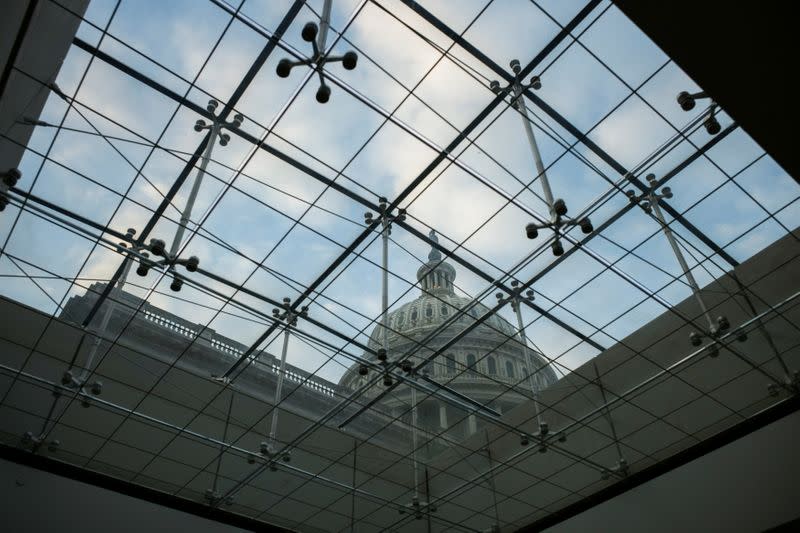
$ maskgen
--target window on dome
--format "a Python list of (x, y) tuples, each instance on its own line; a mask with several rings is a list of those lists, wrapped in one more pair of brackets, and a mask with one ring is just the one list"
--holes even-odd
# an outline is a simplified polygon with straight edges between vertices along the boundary
[(487, 357), (488, 371), (489, 375), (496, 375), (497, 373), (497, 367), (495, 358), (491, 356)]
[(455, 359), (453, 355), (454, 354), (448, 354), (445, 356), (446, 362), (446, 369), (448, 374), (454, 374), (455, 372)]
[(448, 312), (448, 308), (447, 304), (442, 304), (441, 309), (441, 313), (443, 316), (447, 316), (449, 311)]
[(515, 377), (514, 366), (512, 362), (510, 361), (506, 361), (506, 372), (508, 376), (508, 377), (513, 378)]
[(411, 320), (412, 322), (416, 322), (418, 315), (417, 309), (413, 309), (411, 313)]
[(467, 357), (467, 366), (469, 371), (469, 375), (473, 376), (477, 375), (476, 371), (475, 370), (476, 360), (476, 356), (473, 354), (468, 354)]
[(427, 305), (426, 308), (425, 313), (426, 317), (431, 318), (433, 315), (433, 310), (431, 305)]
[(396, 316), (396, 325), (401, 327), (404, 322), (405, 314), (402, 310)]

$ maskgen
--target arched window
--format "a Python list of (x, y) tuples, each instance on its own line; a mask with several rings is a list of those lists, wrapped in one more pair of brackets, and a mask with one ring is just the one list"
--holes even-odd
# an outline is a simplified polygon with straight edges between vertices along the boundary
[(527, 367), (523, 365), (522, 368), (522, 377), (527, 378), (528, 376), (528, 372)]
[(496, 375), (497, 373), (497, 366), (494, 357), (490, 356), (487, 358), (488, 370), (489, 375)]
[(447, 316), (449, 311), (448, 308), (447, 304), (445, 304), (443, 303), (441, 307), (441, 312), (442, 316)]
[(469, 375), (474, 376), (476, 375), (475, 367), (476, 363), (476, 358), (474, 354), (468, 354), (467, 357), (467, 363), (468, 371)]
[(415, 323), (418, 317), (418, 313), (416, 308), (414, 308), (411, 313), (411, 321)]
[(446, 362), (446, 369), (448, 374), (454, 374), (455, 372), (455, 359), (453, 355), (454, 354), (448, 354), (445, 356)]
[(427, 305), (425, 311), (425, 313), (426, 317), (431, 318), (433, 315), (433, 310), (431, 305)]
[(402, 310), (396, 316), (396, 325), (401, 327), (404, 322), (405, 314)]
[(515, 377), (514, 368), (514, 364), (510, 361), (506, 361), (506, 372), (508, 376), (508, 377), (513, 378)]

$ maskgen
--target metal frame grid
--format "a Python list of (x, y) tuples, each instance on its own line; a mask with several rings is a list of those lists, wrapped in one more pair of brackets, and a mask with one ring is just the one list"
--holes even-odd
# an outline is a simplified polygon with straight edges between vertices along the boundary
[[(736, 246), (755, 234), (762, 246), (783, 235), (794, 242), (799, 194), (795, 183), (778, 204), (751, 185), (771, 159), (720, 112), (725, 128), (710, 138), (702, 128), (707, 109), (686, 119), (651, 96), (674, 65), (662, 54), (636, 78), (616, 71), (596, 28), (625, 23), (611, 3), (592, 0), (566, 16), (531, 0), (513, 8), (488, 0), (459, 22), (451, 12), (438, 16), (415, 2), (362, 1), (334, 13), (329, 29), (333, 41), (324, 51), (355, 48), (368, 71), (356, 83), (326, 69), (325, 78), (336, 89), (330, 109), (340, 100), (362, 128), (349, 125), (356, 144), (318, 144), (326, 135), (293, 135), (306, 121), (349, 120), (335, 111), (308, 117), (310, 70), (288, 91), (267, 73), (279, 53), (306, 59), (296, 40), (300, 20), (324, 16), (318, 4), (295, 0), (284, 13), (269, 13), (249, 0), (234, 4), (210, 0), (216, 29), (188, 44), (204, 50), (188, 73), (129, 29), (142, 15), (129, 0), (119, 0), (87, 14), (76, 37), (58, 86), (14, 67), (52, 93), (22, 163), (35, 172), (10, 190), (4, 225), (0, 281), (29, 280), (30, 290), (3, 293), (50, 313), (36, 337), (21, 341), (2, 336), (12, 356), (2, 364), (4, 441), (19, 445), (19, 434), (8, 430), (21, 419), (46, 443), (61, 434), (90, 443), (82, 455), (65, 441), (58, 458), (196, 501), (212, 487), (211, 507), (230, 505), (234, 512), (298, 530), (417, 530), (414, 513), (404, 505), (422, 489), (410, 476), (420, 450), (432, 442), (445, 442), (449, 452), (424, 464), (424, 494), (439, 511), (424, 513), (428, 530), (517, 529), (550, 514), (768, 407), (797, 390), (792, 366), (797, 357), (796, 294), (766, 297), (762, 285), (778, 278), (791, 259), (748, 278), (736, 268), (760, 248), (743, 253)], [(480, 325), (503, 337), (502, 343), (442, 379), (412, 378), (392, 370), (395, 384), (382, 390), (380, 367), (361, 354), (377, 355), (366, 340), (383, 317), (340, 289), (376, 279), (384, 267), (375, 257), (382, 231), (378, 219), (365, 226), (354, 210), (380, 211), (381, 196), (387, 196), (387, 213), (403, 208), (408, 218), (394, 218), (390, 248), (403, 256), (385, 268), (393, 287), (389, 310), (401, 305), (420, 285), (410, 277), (425, 246), (437, 249), (467, 277), (456, 289), (491, 309), (478, 317), (461, 308), (409, 353), (428, 352), (414, 370), (444, 364), (437, 358)], [(240, 151), (208, 158), (202, 168), (211, 182), (202, 214), (192, 218), (177, 256), (199, 247), (210, 254), (192, 274), (159, 267), (146, 285), (124, 282), (143, 299), (133, 307), (113, 291), (125, 272), (125, 256), (142, 262), (146, 239), (179, 229), (186, 182), (201, 164), (214, 132), (195, 145), (181, 132), (196, 118), (223, 121), (235, 112), (243, 115), (243, 127), (229, 130)], [(646, 193), (668, 184), (691, 192), (685, 204), (657, 200), (695, 276), (713, 284), (702, 291), (714, 306), (742, 319), (715, 342), (729, 366), (711, 386), (690, 371), (715, 360), (705, 346), (665, 358), (659, 349), (690, 329), (703, 330), (701, 314), (684, 301), (692, 288), (661, 247), (662, 227), (643, 203), (627, 201), (626, 188)], [(586, 199), (574, 219), (591, 215), (599, 224), (586, 237), (565, 229), (566, 252), (552, 259), (549, 237), (503, 259), (480, 241), (506, 215), (544, 222), (549, 201), (537, 192), (547, 173), (559, 175), (564, 167), (586, 171), (591, 182), (568, 182), (571, 195)], [(483, 361), (506, 344), (520, 341), (489, 324), (490, 317), (507, 313), (506, 300), (486, 301), (495, 291), (511, 295), (534, 288), (537, 300), (524, 300), (526, 338), (564, 378), (538, 395), (526, 390), (529, 374), (507, 382), (483, 369)], [(549, 93), (523, 89), (524, 114), (510, 101), (511, 85), (535, 73), (545, 85), (579, 55), (586, 61), (571, 75), (598, 71), (577, 83), (613, 83), (618, 91), (608, 102), (587, 102), (592, 117), (582, 129)], [(169, 363), (131, 345), (129, 327), (150, 301), (205, 316)], [(410, 424), (410, 412), (384, 413), (376, 402), (402, 384), (461, 410), (456, 427), (477, 416), (487, 428), (463, 441)], [(496, 62), (506, 51), (486, 43), (485, 26), (518, 10), (551, 29), (517, 74)], [(309, 374), (273, 403), (236, 383), (258, 370), (267, 372), (285, 332), (312, 362), (295, 360)], [(448, 203), (437, 191), (455, 179), (478, 184), (492, 208), (476, 227), (432, 222), (426, 203)], [(366, 364), (373, 371), (367, 383), (352, 393), (334, 389), (329, 410), (315, 418), (285, 407), (315, 376), (335, 376), (352, 364)], [(622, 164), (597, 134), (638, 105), (661, 136), (631, 163)], [(248, 348), (215, 379), (182, 365), (201, 335), (227, 325)], [(543, 173), (526, 179), (493, 138), (522, 133), (504, 131), (505, 121), (527, 116), (548, 156)], [(98, 77), (133, 84), (168, 120), (144, 125), (125, 108), (94, 99), (83, 83)], [(90, 244), (68, 273), (57, 258), (45, 260), (22, 241), (41, 224)], [(498, 387), (498, 400), (511, 393), (528, 397), (529, 406), (504, 415), (457, 392), (452, 385), (465, 373), (474, 373)], [(384, 188), (364, 172), (364, 154), (376, 149), (387, 161), (399, 137), (414, 156), (413, 173)], [(379, 23), (432, 57), (409, 79), (366, 30)], [(250, 247), (231, 234), (237, 203), (269, 215), (270, 246)], [(59, 385), (49, 369), (66, 367), (126, 392), (115, 401)], [(242, 67), (228, 99), (217, 89), (219, 73), (245, 40), (259, 51)], [(112, 211), (93, 211), (49, 185), (55, 173), (115, 205)], [(256, 437), (267, 438), (267, 422), (281, 411), (280, 455), (292, 451), (292, 463), (259, 457)], [(88, 291), (95, 280), (106, 284), (86, 317), (60, 317), (68, 298)], [(729, 216), (747, 219), (723, 239), (705, 213), (732, 199), (737, 202)], [(598, 319), (584, 293), (618, 290), (625, 305)], [(453, 104), (432, 89), (443, 80), (482, 93), (453, 111)], [(667, 382), (686, 391), (682, 403), (664, 408), (641, 399)], [(114, 162), (83, 165), (63, 154), (66, 146), (85, 142)], [(114, 336), (98, 326), (100, 310), (112, 303), (132, 313)], [(729, 387), (754, 379), (774, 386), (741, 405), (730, 402)], [(164, 434), (157, 444), (144, 446), (130, 437), (133, 423)], [(87, 337), (102, 347), (93, 363), (81, 365), (77, 355)], [(423, 433), (423, 443), (385, 441), (396, 428)], [(71, 358), (51, 347), (53, 335), (66, 335), (77, 342)], [(285, 293), (291, 295), (285, 311), (298, 314), (298, 325), (270, 314)], [(124, 363), (150, 377), (140, 382), (120, 380), (117, 366)], [(732, 342), (741, 330), (764, 338), (767, 348)], [(285, 95), (280, 102), (259, 106), (254, 88)], [(439, 128), (407, 119), (410, 108), (435, 116)], [(704, 189), (690, 183), (700, 168), (718, 178)], [(79, 415), (79, 402), (91, 403), (97, 414), (97, 426)], [(667, 326), (650, 333), (640, 328), (660, 314)], [(143, 227), (134, 240), (123, 231), (132, 217)], [(184, 296), (163, 290), (172, 278), (184, 283)], [(293, 247), (323, 250), (314, 258), (290, 254)], [(487, 87), (493, 76), (510, 85), (493, 95)], [(199, 103), (210, 97), (223, 104), (219, 115)], [(364, 416), (372, 416), (369, 431), (350, 429)], [(519, 445), (520, 437), (540, 443), (549, 453)], [(621, 378), (631, 366), (640, 370), (635, 384)], [(18, 401), (22, 388), (39, 399), (27, 405)], [(445, 331), (460, 320), (467, 323), (454, 338)], [(549, 436), (538, 429), (541, 416), (555, 429)], [(46, 0), (69, 16), (79, 16), (55, 0)], [(537, 345), (538, 333), (556, 338), (547, 345)], [(625, 226), (637, 225), (635, 240), (628, 239)], [(177, 24), (183, 14), (161, 13)], [(301, 185), (276, 177), (282, 170)], [(656, 172), (654, 187), (641, 178)], [(112, 169), (130, 180), (110, 179)], [(134, 455), (124, 466), (112, 459)], [(573, 282), (576, 268), (589, 274)], [(576, 189), (600, 192), (592, 199)]]

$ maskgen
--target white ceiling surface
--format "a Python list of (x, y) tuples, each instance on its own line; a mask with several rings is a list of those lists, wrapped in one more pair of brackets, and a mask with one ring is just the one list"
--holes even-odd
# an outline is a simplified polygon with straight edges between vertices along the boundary
[[(534, 445), (522, 448), (516, 433), (500, 437), (501, 430), (490, 431), (492, 460), (508, 462), (493, 471), (500, 518), (504, 531), (525, 525), (614, 482), (614, 478), (603, 482), (598, 465), (611, 468), (618, 458), (608, 421), (602, 413), (575, 423), (602, 403), (599, 388), (583, 378), (594, 378), (595, 362), (610, 400), (657, 373), (658, 365), (667, 366), (691, 353), (687, 328), (672, 314), (665, 314), (585, 365), (542, 394), (546, 418), (554, 432), (566, 427), (569, 437), (565, 444), (554, 443), (549, 453), (538, 454)], [(212, 484), (217, 448), (213, 441), (223, 435), (227, 394), (192, 422), (195, 410), (221, 386), (208, 378), (175, 367), (137, 411), (159, 421), (129, 418), (107, 445), (103, 442), (123, 420), (123, 413), (96, 405), (86, 410), (75, 401), (51, 435), (62, 443), (54, 457), (197, 501)], [(675, 377), (661, 379), (612, 407), (610, 413), (626, 459), (635, 472), (731, 425), (777, 401), (767, 393), (767, 379), (724, 349), (719, 358), (698, 357), (680, 369), (681, 382)], [(287, 526), (310, 517), (303, 531), (339, 529), (348, 526), (351, 500), (348, 490), (314, 480), (291, 498), (281, 501), (281, 495), (301, 484), (305, 477), (283, 470), (263, 473), (237, 494), (229, 510)], [(453, 455), (445, 454), (430, 464), (433, 497), (448, 495), (434, 517), (436, 530), (453, 530), (446, 521), (463, 522), (469, 528), (482, 529), (491, 525), (495, 513), (489, 475), (477, 480), (488, 464), (482, 449), (485, 435), (477, 434)], [(46, 329), (47, 315), (7, 300), (1, 300), (2, 365), (17, 369), (36, 346), (24, 371), (48, 382), (58, 382), (79, 340), (77, 328), (54, 320)], [(800, 250), (796, 234), (787, 236), (739, 267), (736, 272), (759, 313), (797, 291)], [(96, 375), (106, 383), (102, 399), (127, 408), (134, 407), (143, 394), (135, 388), (149, 385), (166, 370), (164, 363), (151, 354), (117, 348), (101, 362)], [(383, 530), (401, 518), (394, 506), (410, 500), (411, 467), (403, 461), (361, 487), (379, 499), (357, 498), (356, 515), (368, 520), (359, 524), (359, 531)], [(0, 428), (3, 441), (17, 446), (24, 431), (38, 431), (52, 400), (51, 389), (26, 379), (17, 381), (0, 411)], [(309, 436), (293, 456), (292, 465), (347, 486), (352, 482), (351, 455), (329, 468), (330, 460), (352, 448), (352, 436), (328, 427)], [(228, 441), (241, 437), (236, 446), (255, 451), (263, 436), (263, 422), (259, 434), (243, 431), (269, 411), (269, 404), (251, 392), (240, 395)], [(782, 310), (789, 321), (765, 315), (764, 323), (779, 350), (787, 350), (800, 340), (796, 326), (800, 315), (795, 301)], [(357, 483), (399, 460), (396, 454), (376, 446), (359, 445)], [(760, 332), (751, 330), (748, 341), (732, 347), (775, 375), (781, 375), (773, 353)], [(254, 469), (240, 452), (227, 454), (220, 468), (220, 487), (227, 488)], [(535, 433), (532, 405), (524, 405), (504, 415), (505, 422)], [(735, 327), (746, 317), (738, 297), (725, 301), (712, 313), (727, 315)], [(283, 438), (299, 433), (310, 421), (284, 413), (280, 428)], [(727, 276), (705, 290), (708, 299), (721, 301), (736, 288)], [(800, 368), (797, 349), (783, 353), (791, 369)], [(188, 425), (188, 429), (206, 437), (178, 435), (169, 425)], [(675, 309), (690, 315), (696, 313), (693, 301), (685, 301)], [(0, 374), (0, 394), (7, 390), (11, 381), (8, 370)], [(410, 519), (397, 530), (414, 531), (420, 524)], [(465, 460), (465, 449), (477, 451), (476, 456)], [(632, 354), (634, 347), (653, 363)], [(591, 462), (576, 463), (576, 457), (587, 457)], [(315, 507), (335, 503), (324, 512)]]
[(564, 533), (596, 531), (700, 532), (716, 531), (737, 532), (759, 532), (796, 519), (800, 514), (797, 498), (799, 488), (800, 456), (797, 452), (797, 439), (800, 434), (800, 413), (794, 413), (751, 434), (546, 530), (550, 533)]

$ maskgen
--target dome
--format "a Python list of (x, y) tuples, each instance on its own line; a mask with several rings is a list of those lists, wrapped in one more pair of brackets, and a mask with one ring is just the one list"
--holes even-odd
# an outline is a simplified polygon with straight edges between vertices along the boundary
[[(422, 371), (431, 379), (502, 412), (531, 399), (535, 393), (556, 381), (556, 376), (544, 357), (521, 340), (517, 328), (495, 313), (479, 324), (433, 359)], [(370, 351), (364, 353), (365, 358), (375, 360), (374, 352), (385, 345), (389, 363), (409, 359), (416, 364), (442, 347), (481, 316), (491, 312), (488, 307), (468, 297), (457, 295), (454, 289), (456, 269), (444, 260), (435, 246), (428, 255), (428, 261), (419, 268), (417, 275), (421, 291), (418, 297), (388, 313), (384, 324), (378, 324), (373, 330), (368, 342)], [(438, 398), (430, 397), (421, 402), (419, 424), (438, 433), (459, 419), (458, 408), (440, 403)], [(393, 394), (384, 396), (375, 407), (393, 416), (403, 416), (410, 404), (410, 390), (406, 384), (395, 387)], [(339, 384), (346, 395), (375, 378), (369, 375), (363, 376), (358, 373), (358, 365), (353, 365), (342, 377)], [(473, 433), (480, 427), (473, 414), (469, 416), (468, 424), (453, 430), (463, 436)], [(368, 398), (376, 396), (383, 390), (378, 386), (372, 386), (363, 393)], [(431, 231), (430, 238), (437, 243), (436, 234)]]

